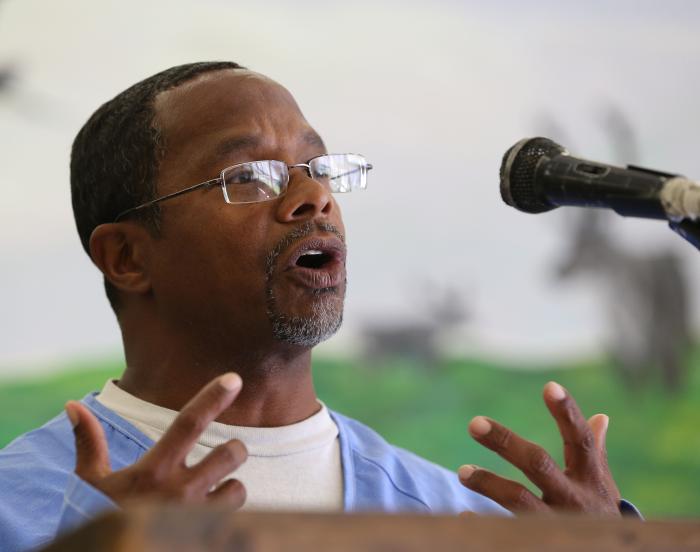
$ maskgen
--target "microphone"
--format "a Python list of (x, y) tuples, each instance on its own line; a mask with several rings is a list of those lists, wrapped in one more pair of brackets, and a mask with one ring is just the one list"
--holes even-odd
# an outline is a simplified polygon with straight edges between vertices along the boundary
[(700, 217), (700, 186), (682, 176), (629, 165), (624, 168), (572, 157), (565, 148), (551, 140), (543, 137), (522, 139), (505, 152), (500, 169), (500, 190), (503, 201), (512, 207), (528, 213), (539, 213), (548, 211), (560, 206), (571, 206), (609, 208), (623, 216), (662, 219), (677, 223), (687, 219), (694, 220)]

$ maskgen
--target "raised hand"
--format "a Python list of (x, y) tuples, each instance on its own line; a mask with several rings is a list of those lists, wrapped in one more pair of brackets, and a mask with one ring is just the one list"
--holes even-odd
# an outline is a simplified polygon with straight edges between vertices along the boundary
[(474, 491), (486, 496), (513, 512), (532, 512), (573, 511), (606, 516), (620, 516), (619, 504), (620, 494), (608, 467), (605, 440), (608, 423), (607, 416), (599, 414), (586, 421), (574, 399), (558, 383), (550, 382), (544, 388), (544, 400), (558, 427), (564, 443), (565, 469), (561, 469), (548, 453), (541, 447), (522, 438), (502, 425), (479, 415), (470, 422), (469, 432), (476, 441), (497, 453), (524, 473), (543, 492), (539, 497), (519, 483), (501, 477), (487, 470), (471, 465), (462, 466), (459, 470), (459, 477), (462, 484)]
[(239, 440), (231, 440), (215, 448), (195, 466), (187, 467), (184, 460), (208, 425), (237, 397), (242, 385), (240, 377), (234, 373), (228, 373), (213, 380), (188, 402), (163, 436), (139, 461), (128, 467), (118, 471), (111, 471), (107, 442), (101, 425), (92, 413), (81, 403), (72, 401), (66, 404), (66, 412), (74, 427), (74, 431), (77, 457), (75, 471), (77, 475), (122, 506), (128, 500), (144, 498), (191, 503), (210, 501), (224, 501), (237, 508), (243, 505), (246, 495), (244, 486), (237, 479), (230, 479), (217, 486), (220, 481), (240, 466), (248, 458), (245, 446)]

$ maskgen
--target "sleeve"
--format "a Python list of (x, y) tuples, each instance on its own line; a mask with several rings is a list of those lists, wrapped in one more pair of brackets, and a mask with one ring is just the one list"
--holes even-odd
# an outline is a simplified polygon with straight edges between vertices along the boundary
[(644, 521), (644, 518), (639, 510), (630, 502), (622, 498), (619, 503), (619, 508), (620, 512), (623, 517), (636, 518)]
[(57, 531), (59, 535), (72, 530), (106, 512), (120, 508), (111, 499), (76, 475), (72, 473), (69, 478), (65, 493)]

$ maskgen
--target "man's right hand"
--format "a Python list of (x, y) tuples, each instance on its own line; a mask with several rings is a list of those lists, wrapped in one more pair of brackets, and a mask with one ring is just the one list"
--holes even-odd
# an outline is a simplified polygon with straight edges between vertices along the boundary
[(111, 471), (107, 442), (100, 422), (82, 403), (69, 401), (65, 408), (74, 429), (77, 460), (74, 473), (120, 505), (130, 500), (143, 498), (188, 503), (199, 503), (209, 501), (223, 501), (237, 508), (243, 505), (246, 495), (243, 483), (233, 478), (217, 486), (220, 481), (240, 466), (247, 458), (246, 448), (240, 440), (231, 440), (215, 448), (197, 464), (188, 468), (184, 461), (201, 434), (213, 420), (233, 402), (242, 387), (241, 377), (234, 373), (228, 373), (213, 380), (188, 402), (162, 437), (137, 463), (118, 471)]

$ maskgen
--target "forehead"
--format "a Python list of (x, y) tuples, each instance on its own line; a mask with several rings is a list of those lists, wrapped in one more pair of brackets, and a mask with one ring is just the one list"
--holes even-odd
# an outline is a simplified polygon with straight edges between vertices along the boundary
[(166, 149), (166, 157), (176, 154), (205, 159), (225, 152), (226, 144), (248, 144), (248, 149), (280, 150), (309, 142), (315, 133), (303, 116), (292, 95), (283, 87), (265, 76), (246, 70), (224, 70), (204, 74), (175, 88), (157, 95), (155, 102), (156, 123), (163, 135)]

